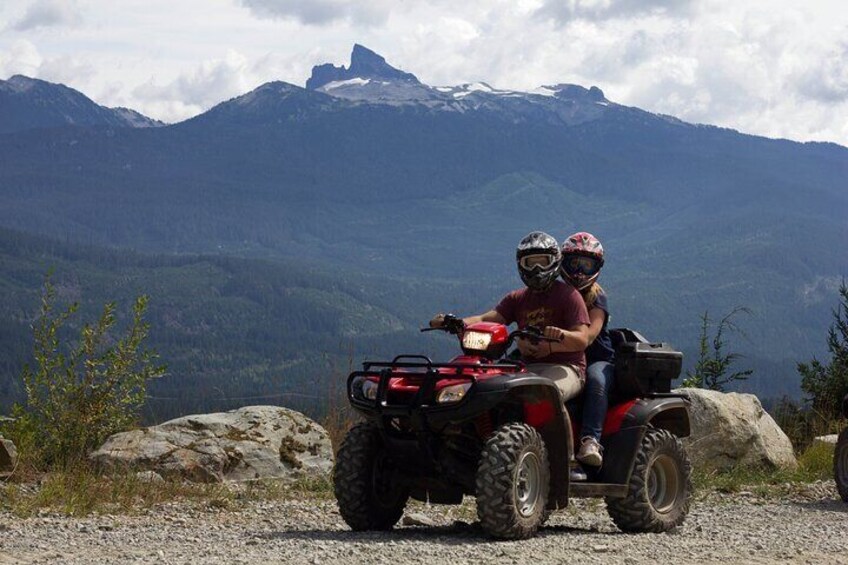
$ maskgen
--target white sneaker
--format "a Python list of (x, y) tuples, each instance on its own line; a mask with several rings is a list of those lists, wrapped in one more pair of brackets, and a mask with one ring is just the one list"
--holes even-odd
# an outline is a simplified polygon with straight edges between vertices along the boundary
[(603, 459), (602, 454), (603, 449), (597, 440), (591, 437), (583, 437), (580, 449), (575, 458), (580, 462), (593, 467), (601, 467)]
[(570, 473), (570, 481), (574, 482), (585, 481), (587, 480), (587, 475), (585, 471), (578, 465), (576, 465), (571, 468)]

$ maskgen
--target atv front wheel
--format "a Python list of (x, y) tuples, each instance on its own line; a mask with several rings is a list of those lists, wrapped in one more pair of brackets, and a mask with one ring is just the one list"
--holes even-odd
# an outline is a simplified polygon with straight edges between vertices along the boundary
[(669, 431), (651, 428), (647, 430), (636, 458), (625, 498), (606, 497), (608, 513), (620, 530), (631, 532), (666, 532), (682, 524), (688, 512), (692, 493), (690, 462), (680, 440)]
[(492, 536), (505, 539), (525, 539), (534, 535), (545, 517), (549, 490), (550, 473), (547, 449), (539, 433), (531, 426), (519, 423), (511, 423), (498, 428), (485, 444), (476, 476), (476, 491), (477, 513), (483, 529)]
[(354, 531), (375, 530), (390, 530), (400, 519), (409, 496), (408, 488), (399, 482), (396, 470), (387, 456), (378, 431), (370, 423), (360, 423), (351, 428), (343, 440), (337, 455), (333, 478), (335, 495), (342, 518)]
[(848, 428), (845, 428), (839, 435), (835, 449), (834, 456), (834, 476), (838, 492), (844, 502), (848, 502)]

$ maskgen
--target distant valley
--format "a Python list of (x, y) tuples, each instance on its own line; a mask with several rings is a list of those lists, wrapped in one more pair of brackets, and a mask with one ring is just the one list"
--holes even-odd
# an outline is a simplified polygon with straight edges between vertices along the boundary
[[(703, 311), (717, 318), (739, 305), (751, 308), (753, 316), (737, 320), (748, 336), (732, 338), (731, 348), (745, 356), (738, 363), (757, 372), (741, 388), (769, 397), (798, 393), (794, 363), (822, 354), (839, 281), (848, 274), (848, 149), (834, 144), (765, 139), (618, 105), (596, 87), (558, 84), (526, 92), (499, 90), (483, 83), (431, 88), (362, 46), (355, 46), (350, 67), (318, 66), (305, 87), (271, 82), (182, 123), (165, 125), (135, 113), (104, 108), (66, 87), (19, 77), (0, 82), (0, 242), (0, 286), (4, 286), (0, 386), (4, 399), (17, 396), (12, 381), (22, 362), (41, 275), (53, 264), (58, 279), (77, 281), (74, 293), (90, 304), (141, 292), (150, 294), (156, 347), (171, 366), (172, 396), (188, 398), (191, 390), (222, 390), (221, 398), (303, 391), (313, 373), (346, 372), (348, 360), (430, 347), (439, 355), (450, 352), (449, 342), (423, 339), (415, 329), (433, 312), (450, 309), (466, 314), (492, 305), (503, 292), (518, 284), (513, 258), (515, 242), (531, 229), (543, 229), (560, 238), (578, 229), (594, 232), (609, 251), (602, 282), (610, 293), (614, 324), (635, 327), (653, 339), (672, 342), (693, 360)], [(315, 369), (303, 360), (324, 354), (328, 363)]]

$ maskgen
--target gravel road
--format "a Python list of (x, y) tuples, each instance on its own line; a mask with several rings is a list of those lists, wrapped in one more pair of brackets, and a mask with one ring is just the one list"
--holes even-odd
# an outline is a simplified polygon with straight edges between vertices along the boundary
[(72, 518), (49, 514), (27, 519), (0, 513), (0, 564), (45, 563), (99, 564), (104, 563), (248, 563), (252, 564), (385, 563), (469, 564), (510, 563), (622, 563), (626, 564), (687, 563), (848, 563), (848, 504), (841, 503), (831, 480), (796, 489), (791, 496), (760, 498), (749, 491), (731, 496), (714, 493), (698, 497), (684, 526), (673, 534), (621, 534), (613, 525), (601, 500), (576, 500), (571, 508), (554, 514), (535, 539), (518, 542), (500, 542), (487, 539), (475, 525), (472, 501), (460, 507), (411, 505), (402, 525), (391, 533), (353, 533), (345, 527), (332, 500), (247, 501), (234, 510), (171, 503), (139, 515)]

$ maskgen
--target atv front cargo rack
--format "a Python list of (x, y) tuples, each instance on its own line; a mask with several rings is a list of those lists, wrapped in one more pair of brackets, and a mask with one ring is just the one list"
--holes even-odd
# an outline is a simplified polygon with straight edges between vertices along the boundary
[[(459, 363), (455, 362), (439, 363), (434, 363), (427, 356), (421, 355), (398, 355), (391, 362), (373, 361), (367, 361), (363, 362), (364, 371), (369, 371), (371, 367), (396, 368), (455, 368), (461, 373), (463, 369), (478, 369), (482, 370), (499, 369), (520, 369), (524, 367), (524, 363), (520, 361), (510, 361), (494, 363)], [(419, 359), (419, 362), (402, 362), (401, 359)]]
[[(356, 405), (371, 406), (381, 411), (387, 407), (387, 398), (390, 378), (401, 376), (418, 376), (423, 377), (416, 394), (405, 404), (392, 404), (392, 406), (410, 408), (428, 406), (433, 395), (436, 383), (443, 379), (476, 381), (476, 375), (466, 373), (469, 369), (477, 372), (489, 370), (505, 370), (522, 371), (525, 365), (519, 361), (511, 361), (492, 363), (474, 362), (457, 362), (435, 363), (425, 355), (399, 355), (390, 362), (378, 361), (363, 361), (363, 370), (352, 372), (347, 379), (347, 390), (350, 401)], [(379, 379), (375, 398), (367, 400), (354, 396), (353, 381), (359, 377), (371, 377)], [(423, 369), (423, 372), (396, 373), (396, 369)], [(452, 369), (455, 371), (440, 371), (440, 369)]]

